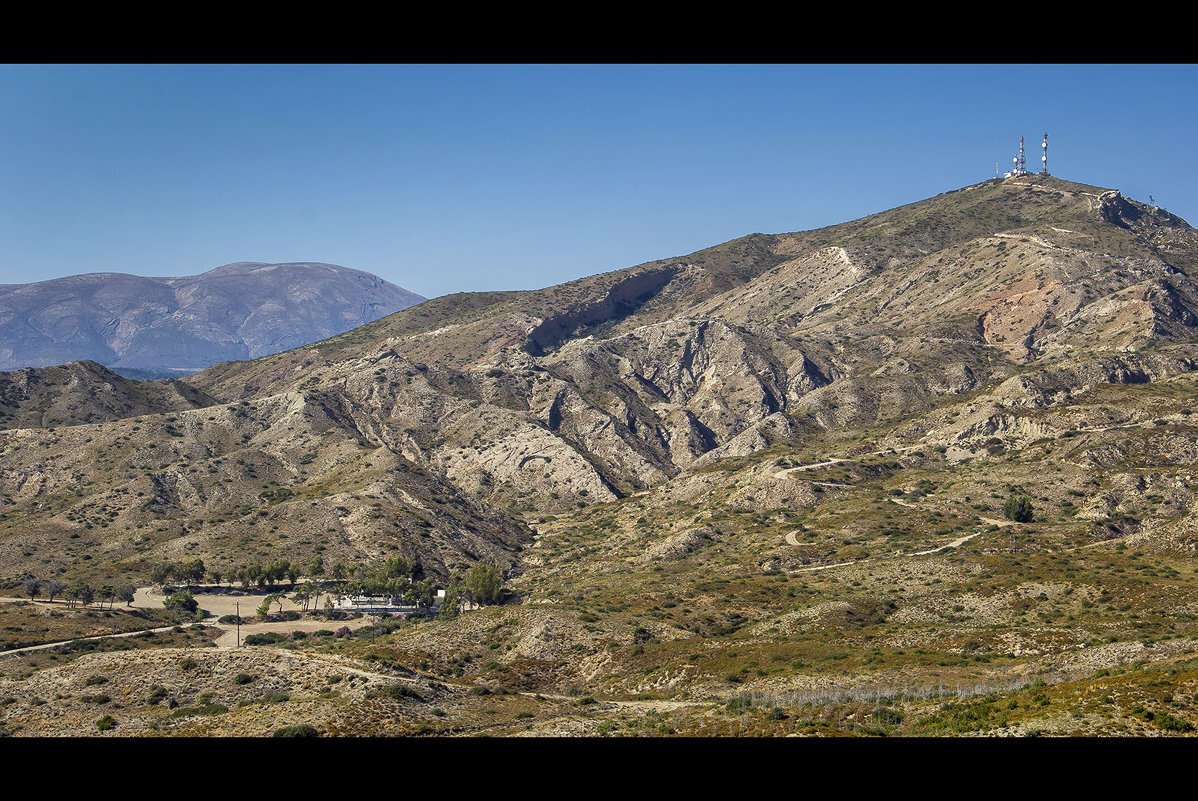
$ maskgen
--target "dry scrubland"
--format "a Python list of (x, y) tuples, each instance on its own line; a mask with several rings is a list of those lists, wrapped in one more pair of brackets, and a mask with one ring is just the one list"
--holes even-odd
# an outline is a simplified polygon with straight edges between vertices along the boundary
[[(530, 293), (485, 293), (439, 298), (306, 349), (210, 369), (188, 381), (193, 394), (110, 387), (101, 409), (59, 375), (55, 427), (29, 424), (46, 395), (9, 389), (2, 400), (14, 425), (0, 432), (0, 565), (15, 597), (23, 574), (146, 584), (154, 563), (197, 558), (225, 575), (254, 559), (363, 566), (402, 554), (443, 586), (481, 560), (504, 569), (506, 601), (449, 619), (275, 620), (276, 642), (234, 649), (219, 628), (168, 619), (166, 611), (0, 605), (6, 644), (76, 638), (66, 647), (0, 658), (0, 729), (13, 736), (268, 735), (281, 728), (324, 735), (685, 736), (1188, 735), (1198, 723), (1198, 525), (1195, 521), (1198, 385), (1198, 235), (1181, 220), (1108, 191), (1042, 176), (980, 184), (829, 229), (773, 236), (756, 234), (697, 253)], [(151, 636), (81, 638), (166, 625)]]

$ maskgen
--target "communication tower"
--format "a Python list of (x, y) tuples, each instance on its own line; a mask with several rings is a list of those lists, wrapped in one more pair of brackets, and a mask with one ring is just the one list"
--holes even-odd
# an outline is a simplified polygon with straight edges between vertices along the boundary
[[(1024, 137), (1020, 136), (1018, 155), (1013, 158), (1013, 169), (1003, 175), (1004, 178), (1022, 176), (1031, 174), (1026, 168), (1024, 141)], [(1038, 174), (1047, 175), (1047, 133), (1045, 133), (1043, 143), (1042, 168)]]

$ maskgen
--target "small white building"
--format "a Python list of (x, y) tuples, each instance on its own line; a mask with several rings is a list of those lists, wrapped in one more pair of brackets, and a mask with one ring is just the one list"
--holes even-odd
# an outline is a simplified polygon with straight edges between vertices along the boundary
[[(335, 608), (351, 611), (368, 612), (413, 612), (420, 611), (422, 607), (406, 603), (401, 596), (382, 595), (380, 596), (348, 596), (339, 600)], [(437, 609), (443, 604), (446, 594), (445, 589), (437, 589), (434, 595), (432, 609)]]

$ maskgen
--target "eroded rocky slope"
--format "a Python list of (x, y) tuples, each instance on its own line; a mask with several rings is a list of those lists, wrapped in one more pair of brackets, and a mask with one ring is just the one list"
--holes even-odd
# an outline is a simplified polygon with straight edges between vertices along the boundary
[[(229, 657), (160, 650), (80, 657), (69, 665), (25, 656), (0, 683), (0, 724), (16, 734), (99, 733), (93, 680), (120, 690), (112, 733), (267, 733), (279, 721), (308, 722), (324, 734), (1032, 734), (1166, 734), (1195, 732), (1198, 500), (1198, 288), (1198, 238), (1185, 222), (1109, 190), (1035, 176), (984, 183), (821, 231), (747, 237), (705, 250), (533, 292), (463, 294), (436, 299), (313, 345), (250, 361), (217, 365), (179, 385), (120, 384), (88, 364), (8, 377), (9, 429), (0, 432), (0, 564), (6, 573), (142, 580), (154, 562), (201, 557), (211, 570), (280, 557), (355, 565), (403, 554), (440, 581), (482, 559), (502, 566), (510, 601), (445, 620), (394, 623), (358, 640), (328, 632)], [(33, 388), (94, 381), (107, 386), (90, 407)], [(169, 645), (184, 648), (206, 633), (177, 630)], [(45, 609), (13, 616), (35, 630)], [(1023, 498), (1029, 514), (1008, 515), (1007, 501)]]
[(231, 558), (233, 542), (305, 554), (331, 547), (348, 557), (374, 558), (391, 546), (444, 572), (486, 555), (513, 566), (530, 516), (570, 512), (657, 487), (726, 458), (750, 455), (777, 443), (911, 422), (890, 438), (895, 446), (951, 448), (970, 453), (1107, 422), (1081, 414), (1026, 416), (1020, 409), (1053, 409), (1098, 385), (1159, 381), (1194, 369), (1198, 294), (1189, 272), (1198, 268), (1196, 236), (1182, 221), (1104, 190), (1041, 176), (980, 184), (829, 229), (771, 236), (758, 234), (693, 254), (537, 291), (443, 297), (308, 347), (246, 362), (219, 365), (192, 378), (170, 413), (151, 404), (109, 404), (109, 412), (62, 417), (64, 423), (141, 414), (136, 418), (56, 430), (52, 448), (24, 411), (0, 453), (6, 567), (28, 570), (39, 558), (20, 542), (31, 526), (64, 538), (84, 530), (113, 570), (135, 570), (156, 559), (192, 552), (218, 564)]

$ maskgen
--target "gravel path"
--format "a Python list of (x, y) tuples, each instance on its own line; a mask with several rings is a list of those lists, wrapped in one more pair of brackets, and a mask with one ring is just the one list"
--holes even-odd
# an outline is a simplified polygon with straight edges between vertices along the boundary
[[(219, 648), (235, 648), (246, 635), (273, 631), (286, 634), (299, 630), (310, 632), (322, 629), (336, 629), (346, 625), (352, 630), (374, 623), (375, 618), (364, 614), (361, 618), (336, 621), (332, 620), (307, 618), (291, 621), (261, 622), (253, 620), (256, 611), (268, 594), (231, 594), (198, 592), (194, 596), (201, 609), (210, 613), (204, 624), (220, 629), (223, 633), (215, 642)], [(154, 588), (140, 588), (135, 595), (133, 607), (161, 608), (165, 596)], [(223, 624), (216, 622), (219, 617), (226, 615), (235, 615), (239, 613), (243, 621), (239, 628), (236, 624)], [(282, 611), (300, 611), (302, 607), (284, 596), (282, 600)], [(272, 602), (272, 611), (279, 611), (278, 605)]]

